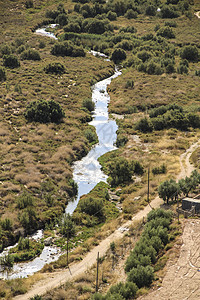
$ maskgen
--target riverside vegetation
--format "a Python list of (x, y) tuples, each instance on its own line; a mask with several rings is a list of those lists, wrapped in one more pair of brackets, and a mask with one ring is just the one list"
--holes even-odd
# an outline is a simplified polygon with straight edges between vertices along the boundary
[[(199, 48), (197, 28), (200, 22), (194, 13), (198, 6), (198, 1), (142, 1), (99, 1), (73, 2), (36, 0), (34, 1), (0, 1), (1, 25), (3, 32), (0, 37), (1, 44), (0, 73), (1, 86), (0, 91), (1, 126), (0, 133), (1, 144), (0, 211), (1, 221), (0, 232), (1, 249), (18, 239), (20, 236), (42, 227), (51, 230), (57, 224), (67, 202), (76, 195), (77, 189), (72, 179), (71, 163), (84, 156), (97, 140), (93, 127), (86, 123), (91, 120), (93, 105), (90, 100), (91, 92), (90, 86), (98, 80), (110, 76), (114, 71), (114, 63), (121, 63), (124, 67), (122, 75), (111, 83), (109, 90), (111, 97), (109, 109), (113, 116), (125, 115), (117, 120), (119, 128), (117, 142), (118, 150), (106, 154), (100, 158), (104, 171), (110, 176), (109, 182), (120, 198), (124, 218), (128, 218), (146, 204), (146, 176), (145, 169), (150, 165), (152, 169), (150, 189), (150, 199), (154, 197), (160, 182), (173, 178), (179, 171), (179, 156), (199, 135), (199, 93), (200, 79)], [(71, 250), (81, 239), (85, 240), (94, 233), (95, 228), (111, 218), (116, 218), (120, 212), (108, 201), (107, 186), (101, 185), (94, 190), (94, 194), (83, 197), (73, 217), (73, 221), (78, 226), (84, 226), (84, 231), (70, 242)], [(1, 282), (2, 298), (24, 292), (20, 280), (9, 283)], [(57, 28), (49, 28), (58, 36), (58, 41), (31, 33), (37, 28), (50, 23), (60, 24)], [(110, 56), (112, 62), (104, 61), (87, 53), (91, 49), (102, 52)], [(57, 239), (57, 244), (65, 248), (66, 238)], [(64, 266), (67, 260), (61, 258), (55, 267)], [(51, 107), (56, 107), (56, 117), (52, 117)], [(102, 213), (91, 217), (96, 209)], [(83, 245), (82, 254), (90, 248)], [(98, 189), (105, 191), (101, 198)], [(119, 169), (114, 168), (116, 159)], [(199, 164), (194, 153), (193, 159)], [(89, 293), (86, 288), (82, 293)], [(88, 209), (88, 201), (92, 205)]]

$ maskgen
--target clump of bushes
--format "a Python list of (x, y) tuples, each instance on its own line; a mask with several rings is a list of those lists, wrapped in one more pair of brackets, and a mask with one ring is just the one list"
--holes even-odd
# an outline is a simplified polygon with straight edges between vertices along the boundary
[(4, 55), (3, 58), (3, 65), (6, 67), (11, 68), (15, 68), (20, 67), (20, 63), (18, 57), (14, 55), (10, 54), (11, 55)]
[(65, 72), (65, 68), (63, 64), (55, 62), (56, 63), (49, 63), (44, 69), (45, 73), (46, 73), (50, 74), (49, 73), (58, 75), (59, 73), (59, 75), (64, 73)]
[(23, 51), (21, 55), (21, 59), (24, 60), (32, 60), (36, 61), (41, 59), (40, 56), (39, 52), (36, 50), (32, 49), (28, 49), (28, 50)]
[(177, 105), (168, 105), (166, 106), (161, 106), (150, 111), (149, 118), (146, 117), (139, 120), (135, 127), (136, 130), (139, 130), (145, 133), (146, 132), (151, 132), (155, 129), (156, 130), (161, 130), (165, 129), (174, 128), (181, 130), (186, 130), (190, 127), (195, 128), (200, 128), (200, 116), (194, 113), (187, 113), (189, 112), (183, 110), (183, 108)]
[(117, 48), (112, 52), (111, 59), (112, 61), (113, 59), (114, 63), (118, 63), (125, 59), (126, 59), (126, 53), (123, 49), (119, 48)]
[(40, 101), (34, 101), (27, 105), (25, 114), (25, 118), (30, 122), (34, 122), (32, 121), (43, 123), (47, 123), (52, 122), (57, 123), (61, 122), (65, 115), (63, 110), (59, 104), (53, 100), (48, 101), (42, 100), (38, 100)]
[(84, 57), (86, 54), (83, 48), (75, 45), (70, 41), (63, 41), (65, 42), (57, 43), (52, 47), (51, 52), (52, 55), (63, 56), (81, 57)]
[(189, 61), (194, 61), (192, 62), (198, 61), (200, 57), (198, 48), (196, 46), (188, 45), (190, 46), (185, 46), (181, 51), (180, 55), (182, 59), (185, 59)]

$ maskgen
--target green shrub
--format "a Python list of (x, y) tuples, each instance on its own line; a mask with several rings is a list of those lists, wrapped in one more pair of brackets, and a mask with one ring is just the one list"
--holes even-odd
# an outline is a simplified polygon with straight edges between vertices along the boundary
[(25, 6), (27, 9), (32, 8), (33, 8), (34, 4), (33, 6), (33, 0), (26, 0), (25, 2)]
[(128, 277), (128, 281), (135, 283), (138, 287), (139, 288), (146, 286), (149, 287), (152, 282), (154, 278), (154, 271), (152, 267), (150, 266), (142, 267), (144, 266), (137, 266), (137, 268), (134, 268), (129, 272)]
[(11, 47), (6, 44), (3, 44), (0, 49), (2, 57), (4, 55), (10, 55), (12, 52), (11, 48), (9, 48)]
[(130, 299), (134, 299), (136, 295), (136, 293), (138, 289), (135, 283), (131, 282), (129, 282), (123, 283), (121, 282), (116, 285), (112, 286), (106, 296), (106, 299), (110, 299), (109, 296), (110, 295), (117, 295), (115, 294), (121, 295), (122, 298), (127, 300)]
[(189, 71), (187, 66), (186, 66), (182, 64), (180, 64), (177, 68), (177, 73), (182, 74), (188, 74), (188, 70)]
[(94, 144), (98, 141), (98, 139), (97, 135), (93, 130), (89, 129), (87, 129), (84, 133), (85, 136), (89, 142), (89, 143)]
[(25, 192), (17, 198), (17, 206), (19, 209), (23, 209), (29, 206), (33, 206), (34, 202), (34, 200), (32, 196), (28, 193)]
[(104, 209), (103, 200), (97, 198), (97, 199), (90, 197), (86, 197), (88, 198), (81, 199), (80, 204), (80, 208), (82, 212), (84, 212), (89, 215), (94, 215), (98, 217), (102, 217), (104, 214)]
[(11, 68), (15, 68), (20, 67), (20, 63), (17, 57), (17, 56), (10, 54), (12, 55), (4, 55), (3, 58), (3, 65), (6, 67)]
[(145, 14), (151, 16), (155, 16), (156, 14), (156, 10), (157, 12), (156, 6), (155, 6), (151, 4), (150, 4), (146, 7)]
[(140, 119), (136, 124), (135, 129), (141, 131), (145, 133), (150, 132), (154, 131), (153, 130), (153, 125), (150, 119), (149, 119), (145, 117), (145, 118)]
[(130, 162), (126, 159), (121, 157), (121, 158), (116, 159), (115, 161), (108, 164), (108, 170), (109, 168), (108, 175), (109, 173), (109, 178), (108, 180), (111, 185), (112, 186), (116, 186), (122, 184), (123, 184), (126, 182), (130, 182), (133, 174), (133, 168), (131, 162)]
[(196, 70), (195, 73), (196, 76), (200, 76), (200, 70)]
[(87, 110), (91, 112), (94, 111), (95, 107), (95, 104), (91, 99), (87, 98), (88, 99), (84, 99), (82, 103), (83, 107), (87, 109)]
[(14, 264), (14, 259), (12, 255), (8, 254), (6, 255), (5, 256), (0, 258), (0, 265), (4, 268), (12, 268)]
[(70, 41), (64, 41), (66, 42), (56, 43), (51, 50), (51, 54), (59, 56), (75, 56), (73, 57), (81, 56), (85, 56), (85, 52), (82, 48), (75, 45)]
[(183, 47), (182, 51), (181, 49), (181, 53), (180, 55), (182, 59), (185, 59), (189, 61), (193, 61), (194, 62), (199, 60), (199, 52), (197, 47), (195, 46), (190, 45), (188, 46)]
[(31, 49), (27, 49), (29, 50), (24, 50), (26, 51), (22, 52), (21, 57), (22, 60), (32, 60), (36, 61), (41, 59), (40, 56), (39, 52), (37, 50)]
[(109, 11), (107, 14), (107, 18), (111, 21), (115, 21), (117, 18), (117, 14), (115, 12)]
[(175, 38), (175, 35), (171, 27), (167, 26), (163, 26), (165, 27), (161, 27), (157, 32), (157, 36), (161, 36), (167, 38)]
[(3, 230), (7, 231), (11, 231), (12, 229), (12, 223), (11, 219), (7, 218), (5, 218), (5, 219), (0, 222), (2, 223), (0, 223)]
[(125, 17), (128, 19), (136, 19), (138, 15), (138, 13), (132, 9), (128, 9), (124, 16)]
[(160, 14), (161, 12), (161, 17), (164, 18), (175, 18), (179, 17), (179, 12), (177, 11), (176, 10), (173, 5), (169, 5), (171, 4), (167, 5), (164, 5), (161, 9)]
[(58, 63), (54, 62), (56, 63), (49, 63), (44, 69), (45, 73), (49, 73), (58, 75), (59, 74), (63, 74), (65, 72), (65, 68), (64, 65), (60, 64), (62, 63)]
[(163, 164), (159, 167), (156, 167), (152, 169), (152, 173), (155, 175), (160, 174), (166, 174), (167, 169), (165, 164)]
[(164, 24), (164, 26), (167, 26), (176, 28), (177, 26), (177, 25), (176, 21), (172, 20), (170, 21), (166, 21)]
[(120, 134), (117, 136), (116, 145), (118, 148), (120, 147), (123, 147), (128, 141), (128, 140), (127, 136)]
[(112, 61), (113, 59), (114, 63), (118, 63), (123, 60), (126, 59), (126, 52), (122, 49), (118, 48), (116, 49), (112, 52), (111, 59)]
[(30, 122), (34, 122), (32, 121), (43, 123), (47, 123), (52, 122), (57, 123), (61, 122), (63, 118), (65, 115), (63, 110), (60, 105), (53, 100), (48, 101), (42, 100), (38, 100), (40, 101), (33, 101), (27, 105), (25, 115), (26, 119)]
[(0, 67), (0, 80), (1, 82), (6, 80), (6, 73), (4, 69), (5, 68)]
[(62, 27), (66, 25), (67, 25), (68, 21), (67, 15), (65, 13), (61, 13), (60, 15), (59, 13), (55, 20), (55, 23), (60, 25)]

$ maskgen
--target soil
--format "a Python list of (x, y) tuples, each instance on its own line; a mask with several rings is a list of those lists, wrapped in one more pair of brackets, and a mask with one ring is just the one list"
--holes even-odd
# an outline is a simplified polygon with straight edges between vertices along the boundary
[[(192, 263), (200, 268), (200, 260), (198, 263), (199, 253), (197, 244), (200, 243), (198, 240), (200, 229), (200, 221), (193, 221), (193, 223), (187, 222), (185, 228), (183, 235), (183, 244), (180, 257), (177, 263), (177, 269), (173, 266), (171, 266), (172, 270), (170, 274), (174, 276), (173, 281), (170, 276), (164, 278), (163, 282), (170, 291), (163, 292), (162, 297), (159, 293), (156, 299), (200, 299), (200, 286), (198, 290), (198, 279), (200, 279), (200, 273), (197, 269), (197, 267), (192, 267)], [(102, 257), (110, 247), (110, 243), (123, 237), (126, 232), (126, 228), (130, 227), (135, 221), (140, 221), (145, 218), (152, 208), (158, 208), (164, 201), (157, 196), (151, 203), (138, 213), (130, 220), (125, 223), (119, 228), (114, 231), (110, 236), (105, 239), (97, 246), (90, 251), (81, 262), (70, 265), (70, 267), (55, 273), (48, 273), (44, 274), (44, 279), (39, 281), (25, 294), (14, 297), (14, 299), (27, 300), (37, 294), (42, 295), (51, 289), (55, 288), (65, 283), (65, 282), (73, 279), (91, 267), (96, 261), (98, 251)], [(199, 140), (189, 148), (185, 153), (180, 156), (181, 171), (177, 179), (182, 178), (186, 175), (190, 175), (190, 174), (194, 168), (190, 163), (189, 159), (192, 153), (199, 145)], [(156, 294), (166, 290), (164, 287), (154, 293)], [(153, 299), (155, 295), (150, 295), (143, 299)], [(193, 295), (197, 295), (199, 291), (199, 298), (194, 298)], [(188, 287), (187, 279), (192, 281)], [(173, 285), (177, 287), (173, 289), (173, 296), (172, 293), (172, 289)], [(191, 294), (193, 298), (188, 298)], [(175, 297), (176, 294), (176, 298), (170, 298), (171, 296)], [(166, 276), (169, 276), (167, 271)], [(181, 296), (186, 295), (185, 298)], [(183, 288), (185, 293), (183, 294)], [(194, 224), (199, 226), (192, 225)]]

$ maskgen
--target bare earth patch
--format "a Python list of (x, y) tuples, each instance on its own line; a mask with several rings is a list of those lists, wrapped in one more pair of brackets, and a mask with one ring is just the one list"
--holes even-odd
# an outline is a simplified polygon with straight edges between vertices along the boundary
[(158, 290), (152, 292), (145, 296), (140, 298), (144, 300), (152, 300), (150, 299), (159, 300), (184, 300), (188, 299), (191, 300), (195, 300), (200, 299), (200, 256), (200, 220), (187, 220), (184, 229), (182, 237), (182, 245), (180, 251), (180, 255), (176, 263), (169, 261), (167, 267), (167, 272), (163, 280), (162, 285)]

